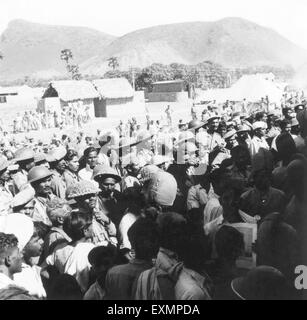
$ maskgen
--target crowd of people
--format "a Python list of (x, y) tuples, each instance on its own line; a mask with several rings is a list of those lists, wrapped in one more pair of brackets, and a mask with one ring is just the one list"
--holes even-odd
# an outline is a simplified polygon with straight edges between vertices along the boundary
[[(305, 299), (304, 294), (295, 288), (295, 266), (307, 265), (307, 252), (305, 248), (307, 237), (307, 178), (307, 109), (305, 103), (288, 105), (274, 112), (260, 111), (254, 114), (233, 111), (229, 106), (220, 110), (213, 106), (204, 110), (200, 118), (192, 112), (192, 120), (175, 122), (172, 118), (174, 112), (169, 106), (166, 112), (168, 121), (164, 124), (147, 117), (146, 125), (138, 124), (134, 118), (110, 131), (97, 130), (97, 134), (88, 136), (81, 132), (73, 136), (54, 136), (48, 144), (38, 140), (17, 141), (13, 136), (5, 135), (1, 141), (0, 178), (0, 299), (7, 300), (63, 299), (106, 300), (210, 300)], [(256, 240), (251, 243), (241, 230), (251, 224), (256, 231)], [(246, 253), (250, 249), (251, 266), (241, 266), (238, 262)]]
[[(70, 126), (82, 128), (82, 126), (90, 121), (89, 108), (85, 108), (85, 112), (78, 112), (78, 109), (73, 107), (67, 107), (60, 112), (56, 111), (47, 110), (46, 112), (40, 112), (32, 110), (26, 111), (22, 114), (18, 113), (17, 114), (13, 121), (12, 128), (12, 133), (28, 132), (33, 130), (38, 131), (43, 129), (58, 128), (63, 129)], [(1, 131), (5, 131), (3, 124), (0, 127)]]

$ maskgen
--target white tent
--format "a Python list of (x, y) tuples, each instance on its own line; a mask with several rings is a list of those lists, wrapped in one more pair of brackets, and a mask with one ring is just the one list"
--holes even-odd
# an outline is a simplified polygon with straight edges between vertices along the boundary
[(228, 89), (228, 99), (235, 101), (241, 101), (245, 98), (248, 102), (255, 102), (260, 101), (263, 96), (264, 99), (267, 95), (270, 102), (274, 102), (279, 103), (282, 97), (283, 92), (273, 81), (267, 80), (262, 77), (258, 75), (245, 75), (240, 78), (232, 87)]

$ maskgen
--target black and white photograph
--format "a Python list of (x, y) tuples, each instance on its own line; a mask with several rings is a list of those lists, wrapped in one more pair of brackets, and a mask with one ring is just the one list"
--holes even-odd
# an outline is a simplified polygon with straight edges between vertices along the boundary
[(0, 0), (0, 300), (101, 300), (102, 314), (140, 318), (150, 315), (202, 315), (200, 300), (307, 300), (307, 0), (128, 0)]

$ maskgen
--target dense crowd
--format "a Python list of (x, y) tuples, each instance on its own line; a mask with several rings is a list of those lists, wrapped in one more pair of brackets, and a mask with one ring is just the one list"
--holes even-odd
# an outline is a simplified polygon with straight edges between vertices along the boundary
[(192, 111), (192, 121), (175, 123), (172, 117), (174, 112), (169, 106), (166, 111), (167, 123), (163, 124), (148, 117), (146, 125), (138, 124), (134, 118), (107, 132), (99, 131), (92, 137), (81, 132), (73, 136), (53, 137), (48, 144), (32, 139), (17, 141), (14, 136), (6, 135), (1, 139), (0, 179), (0, 299), (13, 300), (53, 299), (118, 300), (195, 300), (228, 299), (232, 300), (277, 299), (303, 299), (301, 291), (295, 289), (295, 266), (307, 264), (306, 238), (307, 232), (307, 187), (307, 108), (303, 104), (290, 104), (272, 112), (262, 111), (252, 114), (234, 111), (228, 104), (221, 109), (211, 106), (202, 112), (201, 119)]

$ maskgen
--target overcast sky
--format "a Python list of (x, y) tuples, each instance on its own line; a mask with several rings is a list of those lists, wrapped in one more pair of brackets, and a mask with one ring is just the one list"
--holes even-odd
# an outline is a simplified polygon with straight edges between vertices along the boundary
[(193, 21), (212, 21), (227, 17), (241, 17), (255, 22), (261, 25), (274, 29), (287, 38), (307, 49), (307, 0), (301, 0), (176, 0), (75, 0), (0, 0), (0, 34), (5, 29), (9, 21), (16, 19), (24, 19), (29, 21), (47, 24), (61, 25), (84, 26), (97, 29), (116, 36), (120, 36), (137, 29), (164, 24)]

